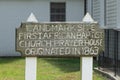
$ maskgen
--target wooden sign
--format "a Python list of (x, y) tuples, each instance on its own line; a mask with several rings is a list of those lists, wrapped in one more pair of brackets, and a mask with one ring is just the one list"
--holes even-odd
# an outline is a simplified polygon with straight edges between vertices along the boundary
[(20, 27), (21, 28), (16, 29), (16, 51), (17, 51), (21, 52), (22, 56), (32, 56), (49, 57), (72, 57), (89, 56), (93, 56), (97, 55), (101, 52), (103, 51), (104, 47), (104, 30), (100, 29), (99, 28), (98, 23), (87, 23), (83, 22), (77, 23), (56, 23), (36, 23), (28, 22), (26, 23), (22, 23)]

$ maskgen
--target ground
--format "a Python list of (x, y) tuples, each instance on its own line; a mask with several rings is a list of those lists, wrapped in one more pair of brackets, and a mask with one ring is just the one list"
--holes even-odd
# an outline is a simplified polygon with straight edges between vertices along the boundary
[[(37, 63), (38, 64), (37, 67), (37, 80), (80, 80), (80, 59), (78, 58), (38, 58)], [(0, 58), (0, 80), (24, 80), (25, 75), (24, 71), (25, 71), (24, 65), (25, 67), (25, 58)], [(95, 72), (94, 73), (93, 80), (106, 80), (108, 79), (102, 76), (102, 75)]]

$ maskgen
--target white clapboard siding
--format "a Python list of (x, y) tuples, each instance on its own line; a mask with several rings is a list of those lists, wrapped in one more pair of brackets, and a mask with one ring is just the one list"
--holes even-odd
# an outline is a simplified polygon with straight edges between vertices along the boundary
[(91, 0), (91, 8), (92, 6), (91, 12), (93, 17), (95, 21), (99, 21), (97, 22), (99, 23), (101, 28), (104, 28), (105, 23), (104, 19), (105, 20), (104, 16), (105, 18), (104, 13), (104, 9), (105, 11), (104, 7), (104, 3), (105, 5), (104, 0)]
[(93, 6), (92, 12), (93, 10), (92, 14), (93, 12), (93, 18), (100, 23), (100, 0), (93, 0), (92, 5), (93, 3), (92, 7)]
[(110, 28), (113, 28), (117, 26), (117, 0), (106, 0), (106, 26)]
[(120, 0), (117, 0), (117, 28), (119, 28), (120, 30)]
[[(105, 10), (106, 18), (105, 16), (106, 20), (106, 25), (105, 23), (106, 28), (111, 29), (116, 28), (118, 25), (117, 21), (118, 13), (117, 7), (118, 9), (117, 4), (117, 0), (106, 0), (106, 7), (105, 5), (106, 11)], [(114, 51), (115, 47), (114, 49), (115, 45), (114, 47), (115, 39), (114, 30), (109, 30), (109, 39), (108, 43), (109, 41), (109, 46), (106, 47), (109, 47), (109, 56), (106, 57), (113, 58), (114, 58), (114, 56), (115, 52), (114, 54), (115, 49)]]

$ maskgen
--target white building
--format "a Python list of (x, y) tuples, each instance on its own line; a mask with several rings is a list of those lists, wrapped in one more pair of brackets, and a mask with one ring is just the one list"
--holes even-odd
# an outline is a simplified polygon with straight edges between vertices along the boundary
[[(120, 1), (118, 0), (24, 0), (0, 0), (0, 56), (15, 56), (19, 54), (15, 50), (15, 28), (17, 28), (20, 26), (21, 22), (26, 22), (27, 19), (31, 12), (33, 12), (37, 18), (39, 22), (43, 22), (58, 21), (67, 21), (65, 22), (74, 21), (81, 21), (87, 11), (91, 14), (96, 21), (98, 21), (102, 28), (107, 29), (105, 30), (106, 34), (106, 41), (105, 56), (111, 58), (115, 57), (114, 56), (114, 47), (115, 45), (113, 40), (115, 39), (114, 33), (117, 32), (114, 30), (118, 30), (120, 25), (120, 20), (119, 22), (120, 16), (117, 16), (120, 14), (119, 5)], [(118, 48), (118, 52), (120, 52), (119, 50)], [(118, 34), (120, 34), (119, 31)], [(119, 56), (120, 56), (120, 54), (118, 54)], [(120, 57), (117, 58), (119, 58), (120, 60)]]
[(105, 50), (104, 54), (101, 54), (102, 58), (101, 60), (102, 60), (104, 64), (103, 65), (104, 67), (111, 68), (111, 69), (114, 68), (115, 74), (115, 76), (117, 72), (120, 72), (120, 60), (119, 62), (120, 58), (120, 53), (119, 55), (120, 51), (120, 0), (91, 0), (91, 4), (92, 4), (91, 8), (91, 12), (93, 16), (93, 18), (99, 22), (102, 28), (103, 27), (105, 30)]
[(33, 12), (40, 23), (41, 22), (59, 21), (67, 21), (65, 22), (74, 21), (81, 21), (84, 16), (85, 10), (84, 5), (85, 7), (85, 0), (0, 0), (0, 56), (17, 56), (21, 54), (15, 51), (15, 29), (19, 27), (20, 27), (21, 22), (26, 22), (27, 19), (31, 12)]
[(20, 27), (21, 22), (26, 22), (27, 19), (31, 12), (33, 12), (40, 23), (41, 22), (62, 21), (68, 22), (74, 21), (72, 22), (78, 21), (76, 22), (81, 21), (87, 11), (88, 12), (91, 14), (95, 21), (98, 21), (101, 27), (101, 28), (105, 29), (105, 50), (104, 54), (102, 54), (101, 53), (103, 62), (106, 63), (110, 64), (114, 67), (116, 71), (119, 70), (120, 70), (119, 67), (120, 53), (119, 55), (120, 49), (119, 50), (120, 46), (120, 23), (120, 0), (0, 0), (0, 57), (5, 56), (18, 56), (21, 54), (15, 51), (15, 35), (16, 37), (15, 30), (16, 28)]

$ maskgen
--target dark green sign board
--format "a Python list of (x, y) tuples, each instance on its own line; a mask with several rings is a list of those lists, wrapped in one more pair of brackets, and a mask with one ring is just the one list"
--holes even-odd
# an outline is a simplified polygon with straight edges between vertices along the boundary
[(22, 56), (31, 56), (48, 57), (72, 57), (89, 56), (95, 56), (97, 55), (104, 50), (104, 30), (100, 29), (98, 25), (98, 23), (86, 23), (82, 22), (78, 23), (42, 23), (34, 23), (29, 22), (25, 23), (22, 23), (20, 27), (21, 28), (16, 29), (16, 51), (21, 52)]

